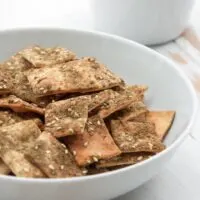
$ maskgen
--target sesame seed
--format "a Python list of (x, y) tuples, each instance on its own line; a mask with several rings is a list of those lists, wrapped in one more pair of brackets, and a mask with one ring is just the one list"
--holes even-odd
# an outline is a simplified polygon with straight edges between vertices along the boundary
[(128, 137), (127, 139), (128, 141), (132, 141), (132, 137)]
[(90, 128), (89, 126), (89, 130), (92, 131), (95, 129), (91, 127)]
[(57, 127), (56, 130), (61, 130), (63, 128), (61, 127)]
[(38, 146), (33, 147), (37, 150), (38, 148)]
[(24, 168), (25, 173), (26, 172), (29, 172), (29, 169), (28, 168)]
[(148, 144), (150, 149), (152, 150), (153, 148), (153, 144), (149, 143)]
[(87, 174), (88, 172), (88, 170), (86, 169), (82, 171), (83, 174)]
[(62, 165), (60, 167), (62, 171), (64, 169), (64, 165)]
[(62, 142), (61, 144), (65, 149), (66, 147)]
[(53, 120), (52, 119), (51, 124), (53, 124), (57, 121)]
[(51, 154), (49, 153), (52, 151), (48, 150), (46, 152), (47, 154)]
[(122, 148), (126, 145), (123, 143), (121, 143), (120, 146)]
[(73, 151), (73, 155), (76, 156), (76, 151)]
[(73, 134), (74, 132), (75, 131), (71, 128), (69, 129), (68, 130), (69, 134)]
[(74, 112), (74, 115), (75, 117), (79, 117), (79, 114), (76, 112)]
[(88, 142), (85, 142), (84, 145), (84, 147), (87, 147), (88, 146)]
[(101, 125), (101, 123), (98, 119), (97, 124), (100, 125)]
[(38, 89), (41, 91), (45, 89), (42, 87)]
[(143, 156), (140, 156), (136, 159), (139, 161), (141, 161), (143, 158)]
[(68, 150), (66, 148), (65, 153), (66, 154), (68, 154)]
[(91, 160), (87, 160), (87, 163), (90, 164), (91, 162)]
[(53, 165), (50, 164), (48, 167), (53, 170), (55, 169)]
[(70, 112), (73, 110), (70, 108), (66, 109)]
[(45, 55), (47, 53), (45, 51), (41, 51), (40, 53), (41, 55)]
[(18, 103), (20, 101), (17, 99), (13, 99), (13, 100), (14, 103)]
[(96, 162), (98, 162), (98, 158), (94, 156), (93, 155), (93, 160)]
[(57, 122), (59, 120), (59, 118), (55, 116), (56, 117), (54, 117)]

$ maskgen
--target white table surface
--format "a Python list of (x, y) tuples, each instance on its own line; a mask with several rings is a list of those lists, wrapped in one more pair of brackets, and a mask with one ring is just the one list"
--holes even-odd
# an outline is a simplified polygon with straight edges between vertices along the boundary
[[(200, 200), (200, 123), (198, 123), (200, 116), (200, 111), (196, 123), (191, 133), (184, 142), (166, 168), (150, 181), (131, 192), (115, 199), (116, 200)], [(0, 0), (0, 29), (3, 29), (15, 27), (46, 26), (67, 27), (87, 29), (92, 29), (94, 22), (90, 15), (90, 6), (87, 0), (42, 0), (36, 0), (32, 1), (28, 0)], [(193, 83), (199, 97), (200, 99), (200, 40), (196, 38), (200, 35), (200, 2), (198, 0), (191, 19), (191, 23), (195, 29), (196, 33), (191, 28), (186, 31), (185, 34), (175, 41), (161, 46), (155, 47), (155, 50), (169, 57), (177, 63), (189, 77)]]

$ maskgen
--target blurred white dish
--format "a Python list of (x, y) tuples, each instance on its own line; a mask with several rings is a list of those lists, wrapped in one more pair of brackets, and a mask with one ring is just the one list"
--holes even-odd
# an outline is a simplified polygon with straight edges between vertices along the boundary
[(122, 36), (131, 39), (140, 43), (149, 45), (152, 44), (164, 43), (175, 38), (181, 34), (187, 25), (192, 8), (195, 0), (132, 0), (90, 0), (94, 21), (94, 26), (96, 30), (107, 32)]
[(0, 32), (0, 60), (2, 61), (12, 55), (17, 51), (27, 46), (34, 44), (39, 44), (43, 46), (52, 46), (57, 45), (71, 49), (80, 56), (93, 56), (110, 67), (109, 68), (121, 76), (128, 82), (134, 84), (147, 84), (150, 88), (146, 98), (147, 104), (151, 107), (159, 109), (171, 109), (177, 112), (175, 121), (165, 141), (168, 148), (161, 153), (148, 160), (135, 165), (118, 170), (98, 175), (89, 176), (64, 179), (34, 179), (18, 178), (10, 176), (0, 176), (0, 199), (5, 200), (14, 200), (18, 199), (23, 200), (27, 199), (32, 200), (38, 199), (39, 200), (77, 200), (81, 199), (86, 200), (95, 200), (110, 199), (127, 192), (139, 186), (151, 178), (156, 174), (167, 164), (175, 152), (177, 148), (190, 131), (195, 118), (197, 107), (197, 100), (192, 86), (184, 74), (170, 61), (166, 58), (147, 48), (134, 42), (119, 37), (101, 33), (64, 29), (32, 28), (30, 29), (18, 29)]

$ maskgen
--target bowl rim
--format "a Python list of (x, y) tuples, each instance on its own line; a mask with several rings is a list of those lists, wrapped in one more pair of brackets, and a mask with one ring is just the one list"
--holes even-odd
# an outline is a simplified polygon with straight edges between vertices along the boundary
[(189, 133), (195, 121), (196, 116), (198, 111), (198, 105), (199, 105), (196, 93), (193, 86), (191, 82), (184, 72), (172, 61), (166, 57), (151, 49), (143, 45), (129, 39), (124, 38), (113, 34), (92, 30), (77, 29), (73, 28), (49, 27), (34, 27), (30, 27), (8, 28), (9, 29), (0, 30), (0, 35), (3, 33), (25, 32), (36, 31), (59, 31), (79, 33), (89, 35), (94, 35), (102, 37), (109, 39), (112, 39), (120, 41), (126, 44), (130, 44), (143, 51), (145, 51), (149, 54), (153, 55), (168, 64), (170, 67), (175, 69), (183, 80), (188, 88), (190, 95), (192, 99), (192, 106), (193, 112), (191, 117), (185, 129), (181, 135), (167, 148), (163, 151), (149, 159), (143, 161), (136, 164), (112, 171), (107, 172), (99, 174), (77, 177), (48, 179), (49, 178), (36, 178), (14, 177), (6, 175), (0, 175), (0, 179), (13, 182), (30, 184), (35, 183), (46, 183), (44, 184), (62, 182), (64, 183), (81, 182), (93, 179), (98, 179), (103, 178), (114, 175), (120, 174), (131, 169), (141, 167), (139, 166), (145, 165), (149, 163), (162, 157), (172, 150), (178, 146)]

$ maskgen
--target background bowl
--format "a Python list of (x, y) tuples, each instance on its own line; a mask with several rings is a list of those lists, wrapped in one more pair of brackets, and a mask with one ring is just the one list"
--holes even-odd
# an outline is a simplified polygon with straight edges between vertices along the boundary
[(0, 32), (0, 60), (3, 61), (16, 52), (25, 47), (34, 44), (39, 44), (43, 46), (53, 46), (57, 45), (71, 49), (80, 56), (93, 56), (102, 62), (108, 65), (110, 69), (124, 78), (128, 83), (147, 84), (149, 87), (149, 91), (146, 97), (147, 104), (152, 108), (161, 109), (169, 109), (176, 110), (177, 114), (171, 130), (165, 141), (168, 148), (164, 151), (150, 159), (135, 165), (111, 172), (98, 175), (65, 179), (34, 179), (18, 178), (6, 176), (0, 176), (0, 199), (5, 200), (14, 200), (18, 199), (23, 200), (33, 200), (37, 199), (42, 200), (64, 200), (68, 199), (73, 200), (95, 200), (110, 199), (127, 192), (142, 184), (159, 172), (159, 170), (167, 164), (184, 138), (189, 132), (194, 119), (197, 108), (197, 100), (193, 89), (190, 83), (180, 70), (178, 70), (174, 64), (164, 57), (143, 46), (128, 40), (119, 37), (101, 33), (62, 29), (33, 29), (12, 30)]
[(149, 45), (163, 43), (173, 39), (179, 36), (183, 31), (188, 24), (189, 17), (194, 4), (195, 0), (132, 0), (90, 0), (91, 3), (95, 29), (97, 30), (115, 34), (131, 39), (140, 43)]

